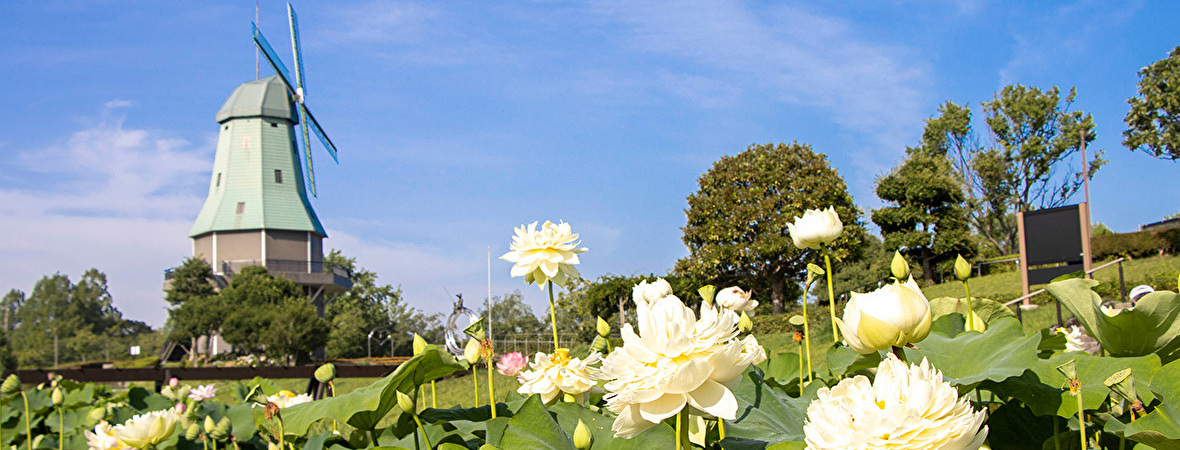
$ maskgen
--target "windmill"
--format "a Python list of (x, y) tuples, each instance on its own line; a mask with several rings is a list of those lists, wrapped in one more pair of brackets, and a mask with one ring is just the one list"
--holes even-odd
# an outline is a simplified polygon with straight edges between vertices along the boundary
[(288, 3), (288, 13), (296, 71), (293, 84), (287, 69), (253, 22), (252, 27), (253, 42), (276, 72), (275, 76), (255, 80), (239, 85), (216, 114), (219, 132), (207, 198), (190, 231), (193, 255), (208, 261), (223, 288), (244, 266), (265, 266), (272, 275), (286, 277), (302, 287), (322, 315), (324, 294), (351, 288), (351, 275), (342, 269), (325, 267), (323, 259), (323, 240), (327, 235), (309, 200), (307, 192), (316, 193), (309, 134), (315, 134), (332, 158), (336, 159), (336, 148), (305, 104), (306, 91), (297, 20), (294, 10)]
[(307, 173), (308, 185), (313, 196), (317, 196), (309, 135), (309, 128), (313, 131), (333, 160), (338, 163), (337, 150), (305, 104), (306, 92), (297, 16), (292, 6), (289, 2), (287, 5), (289, 24), (291, 32), (291, 43), (295, 66), (295, 83), (291, 84), (291, 77), (283, 63), (258, 28), (256, 23), (251, 23), (254, 43), (280, 78), (292, 96), (299, 114)]

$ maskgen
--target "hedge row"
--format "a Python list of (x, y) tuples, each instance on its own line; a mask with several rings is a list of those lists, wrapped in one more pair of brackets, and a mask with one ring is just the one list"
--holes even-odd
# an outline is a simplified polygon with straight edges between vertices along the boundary
[(1112, 234), (1091, 237), (1091, 249), (1094, 261), (1117, 257), (1140, 257), (1167, 254), (1175, 254), (1180, 252), (1180, 228), (1162, 230)]

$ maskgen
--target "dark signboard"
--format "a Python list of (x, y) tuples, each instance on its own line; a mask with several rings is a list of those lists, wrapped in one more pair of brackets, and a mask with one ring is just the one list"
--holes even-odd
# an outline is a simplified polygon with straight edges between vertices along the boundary
[[(1025, 246), (1028, 270), (1028, 280), (1030, 285), (1047, 283), (1058, 276), (1083, 270), (1084, 266), (1084, 255), (1080, 209), (1079, 204), (1023, 213)], [(1065, 264), (1054, 267), (1031, 269), (1032, 265)]]

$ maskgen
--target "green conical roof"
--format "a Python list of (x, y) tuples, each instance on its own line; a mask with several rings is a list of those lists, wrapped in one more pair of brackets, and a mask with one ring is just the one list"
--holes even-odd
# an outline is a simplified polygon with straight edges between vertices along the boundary
[(216, 116), (216, 121), (221, 124), (233, 118), (267, 117), (285, 119), (293, 123), (298, 123), (298, 118), (287, 89), (281, 78), (276, 75), (243, 84), (236, 88), (218, 112)]

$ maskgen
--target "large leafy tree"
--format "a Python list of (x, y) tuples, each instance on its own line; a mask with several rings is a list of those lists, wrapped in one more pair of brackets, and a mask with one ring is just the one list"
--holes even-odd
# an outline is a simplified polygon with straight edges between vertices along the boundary
[[(877, 180), (876, 194), (889, 205), (872, 212), (872, 219), (880, 228), (888, 250), (903, 250), (920, 263), (927, 286), (934, 284), (935, 265), (952, 260), (959, 254), (970, 258), (974, 253), (962, 186), (953, 173), (951, 162), (947, 156), (951, 141), (943, 134), (927, 130), (920, 145), (907, 149), (907, 158), (890, 172)], [(927, 124), (938, 129), (942, 123)]]
[(1128, 128), (1124, 133), (1124, 145), (1133, 150), (1141, 150), (1158, 158), (1175, 160), (1180, 159), (1180, 45), (1170, 52), (1168, 57), (1155, 62), (1139, 71), (1138, 96), (1127, 100), (1131, 107), (1124, 120)]
[(782, 313), (789, 283), (798, 286), (805, 278), (806, 264), (821, 259), (819, 251), (795, 248), (786, 225), (807, 210), (834, 206), (846, 229), (833, 244), (833, 256), (837, 261), (853, 259), (859, 256), (865, 233), (859, 219), (859, 212), (843, 180), (822, 154), (816, 154), (809, 145), (799, 143), (753, 145), (737, 155), (723, 157), (698, 180), (699, 190), (688, 197), (687, 221), (682, 239), (691, 254), (677, 263), (676, 271), (696, 280), (706, 281), (719, 286), (738, 285), (750, 288), (769, 287), (774, 313)]
[(323, 346), (326, 342), (330, 326), (327, 321), (318, 317), (307, 296), (289, 279), (271, 276), (265, 267), (248, 265), (230, 280), (230, 285), (221, 292), (220, 296), (225, 303), (234, 306), (231, 312), (226, 315), (221, 327), (223, 336), (236, 350), (255, 353), (264, 353), (269, 357), (290, 362), (297, 362), (308, 357), (312, 351)]
[(355, 258), (345, 256), (337, 250), (332, 250), (325, 258), (325, 268), (338, 267), (346, 269), (352, 274), (353, 285), (348, 291), (327, 296), (325, 317), (331, 325), (325, 350), (329, 357), (342, 358), (368, 356), (369, 334), (392, 340), (392, 345), (386, 342), (374, 347), (374, 350), (392, 347), (394, 353), (400, 355), (412, 355), (412, 335), (417, 332), (430, 342), (440, 343), (442, 338), (438, 315), (427, 315), (405, 303), (400, 288), (378, 282), (378, 274), (357, 266)]
[(208, 263), (202, 258), (192, 257), (185, 260), (183, 264), (173, 271), (169, 288), (164, 298), (172, 307), (169, 312), (169, 319), (172, 331), (169, 338), (173, 340), (187, 340), (191, 342), (190, 351), (195, 355), (197, 338), (212, 335), (219, 332), (224, 318), (228, 311), (218, 294), (213, 283), (214, 275)]
[[(943, 144), (950, 155), (956, 173), (965, 189), (970, 223), (990, 247), (1002, 255), (1016, 252), (1017, 234), (1014, 213), (1063, 206), (1083, 186), (1082, 166), (1074, 160), (1084, 142), (1091, 143), (1096, 138), (1092, 116), (1081, 111), (1069, 111), (1077, 92), (1072, 88), (1063, 98), (1057, 86), (1045, 91), (1032, 87), (1011, 84), (994, 95), (993, 99), (982, 104), (989, 139), (993, 145), (982, 145), (971, 127), (971, 112), (968, 107), (947, 102), (940, 109), (940, 115), (929, 120), (922, 140)], [(1088, 165), (1091, 179), (1104, 163), (1100, 151), (1094, 151)]]

